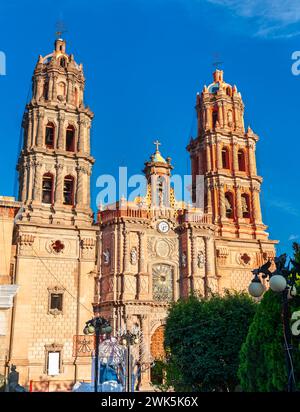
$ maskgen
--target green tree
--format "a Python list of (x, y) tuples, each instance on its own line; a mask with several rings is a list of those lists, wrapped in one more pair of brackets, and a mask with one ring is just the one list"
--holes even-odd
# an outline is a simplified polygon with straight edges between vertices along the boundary
[[(281, 315), (282, 311), (282, 296), (269, 289), (264, 295), (258, 306), (255, 316), (251, 325), (246, 339), (241, 349), (240, 356), (240, 364), (238, 372), (242, 389), (249, 392), (264, 392), (285, 391), (287, 384), (287, 375), (284, 346), (283, 328)], [(294, 349), (293, 354), (294, 372), (297, 383), (297, 376), (300, 377), (300, 361), (299, 344), (297, 340), (293, 338), (293, 345)], [(299, 310), (299, 297), (289, 300), (290, 311)], [(295, 253), (295, 260), (300, 263), (300, 250), (299, 245), (295, 243), (293, 246)], [(297, 289), (299, 294), (299, 285)]]
[(232, 293), (227, 292), (224, 297), (214, 296), (208, 300), (203, 300), (193, 297), (174, 303), (170, 310), (167, 320), (165, 334), (165, 345), (168, 350), (168, 359), (166, 363), (166, 380), (164, 389), (170, 385), (176, 391), (234, 391), (238, 383), (237, 373), (239, 362), (239, 352), (242, 344), (246, 337), (249, 325), (254, 315), (256, 306), (252, 299), (245, 293)]

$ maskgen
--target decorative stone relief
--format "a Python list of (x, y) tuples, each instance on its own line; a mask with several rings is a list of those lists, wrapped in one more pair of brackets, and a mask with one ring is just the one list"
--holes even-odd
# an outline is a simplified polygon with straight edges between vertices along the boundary
[(178, 260), (178, 251), (176, 246), (177, 242), (175, 239), (150, 237), (149, 239), (148, 237), (148, 253), (150, 258), (154, 258), (159, 257), (164, 258), (168, 258), (172, 260)]
[(96, 243), (95, 239), (91, 238), (83, 238), (81, 241), (82, 258), (94, 258), (95, 252), (95, 243)]
[(46, 251), (50, 254), (59, 255), (57, 254), (66, 255), (69, 253), (70, 249), (70, 242), (68, 241), (62, 241), (58, 239), (47, 239), (45, 243), (45, 247)]
[(105, 265), (108, 265), (110, 262), (110, 251), (109, 249), (105, 249), (103, 252), (103, 261)]
[(186, 252), (183, 252), (181, 256), (181, 265), (184, 269), (187, 265), (187, 259)]
[(22, 234), (19, 236), (19, 240), (20, 254), (26, 255), (34, 253), (33, 252), (33, 245), (35, 238), (35, 236), (28, 234)]
[(236, 260), (239, 265), (248, 266), (250, 266), (251, 262), (253, 261), (252, 256), (251, 254), (244, 252), (242, 253), (237, 253), (236, 256)]
[(226, 261), (229, 255), (229, 252), (227, 248), (225, 247), (220, 247), (219, 249), (218, 247), (216, 251), (218, 262), (221, 265), (225, 265), (226, 263)]
[(197, 262), (198, 268), (202, 268), (204, 267), (205, 259), (203, 251), (200, 251), (197, 256)]
[(137, 249), (138, 248), (134, 247), (131, 249), (130, 256), (130, 260), (132, 265), (136, 265), (137, 263)]

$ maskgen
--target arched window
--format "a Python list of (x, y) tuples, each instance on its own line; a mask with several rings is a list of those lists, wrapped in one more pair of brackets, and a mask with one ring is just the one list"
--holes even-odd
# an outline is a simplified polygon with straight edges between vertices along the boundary
[(53, 123), (52, 122), (48, 122), (47, 126), (46, 124), (45, 137), (45, 144), (47, 148), (52, 149), (54, 148), (54, 134), (55, 128)]
[(48, 80), (45, 80), (43, 87), (43, 96), (46, 101), (48, 98), (49, 84)]
[(67, 205), (73, 205), (74, 203), (74, 178), (71, 176), (66, 176), (64, 180), (64, 204)]
[(75, 149), (75, 130), (73, 126), (69, 124), (66, 130), (66, 151), (71, 151), (72, 153)]
[(53, 175), (49, 173), (47, 173), (43, 175), (42, 188), (42, 201), (43, 203), (52, 204), (53, 202)]
[(229, 96), (231, 96), (231, 88), (228, 86), (226, 89), (226, 94)]
[(216, 106), (214, 106), (212, 113), (212, 120), (213, 128), (217, 127), (216, 126), (216, 124), (218, 120), (218, 107)]
[(225, 195), (225, 199), (226, 217), (229, 218), (233, 218), (234, 216), (234, 211), (233, 194), (230, 192), (226, 192)]
[(243, 218), (250, 218), (250, 200), (249, 195), (244, 193), (244, 194), (241, 195), (242, 212)]
[(245, 154), (244, 150), (240, 149), (239, 151), (238, 149), (238, 165), (239, 171), (246, 171)]
[(223, 169), (230, 169), (230, 164), (229, 149), (227, 147), (223, 147), (222, 150), (222, 165)]
[(66, 67), (66, 60), (63, 56), (60, 60), (60, 66), (64, 68)]

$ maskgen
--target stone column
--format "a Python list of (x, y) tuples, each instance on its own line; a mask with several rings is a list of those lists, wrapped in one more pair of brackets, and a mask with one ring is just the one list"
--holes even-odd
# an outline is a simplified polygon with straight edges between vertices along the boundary
[(53, 90), (53, 76), (51, 75), (49, 79), (49, 83), (48, 96), (48, 100), (52, 100)]
[(220, 198), (220, 217), (222, 218), (226, 218), (226, 210), (225, 199), (224, 184), (222, 183), (220, 183), (218, 187), (220, 195), (219, 200)]
[(216, 140), (216, 148), (217, 154), (216, 152), (217, 158), (217, 170), (223, 169), (222, 168), (222, 158), (221, 143), (221, 139), (217, 137)]
[(234, 115), (234, 119), (235, 129), (238, 129), (239, 127), (239, 123), (238, 108), (236, 106), (236, 102), (233, 106)]
[(28, 115), (27, 132), (27, 140), (26, 144), (27, 150), (31, 150), (30, 149), (33, 144), (32, 140), (33, 130), (33, 119), (32, 112), (29, 112)]
[(90, 165), (89, 167), (86, 174), (87, 175), (86, 180), (86, 201), (85, 199), (84, 204), (88, 207), (90, 207), (91, 202), (90, 189), (90, 180), (91, 172)]
[(38, 122), (37, 139), (37, 146), (41, 148), (42, 147), (44, 146), (44, 115), (45, 117), (44, 111), (41, 111), (41, 109), (38, 113)]
[(83, 204), (83, 177), (84, 169), (82, 166), (78, 166), (77, 168), (76, 166), (77, 176), (77, 185), (76, 196), (76, 200), (77, 206), (82, 206)]
[(255, 151), (255, 143), (251, 142), (248, 143), (249, 162), (249, 171), (251, 176), (256, 176), (257, 174), (256, 166)]
[(253, 213), (256, 223), (261, 223), (262, 221), (261, 209), (260, 204), (260, 199), (259, 194), (260, 190), (258, 187), (254, 187), (252, 193), (252, 197)]
[(236, 187), (236, 199), (237, 217), (240, 218), (238, 219), (243, 218), (242, 206), (241, 197), (241, 187), (242, 186), (238, 185)]
[(38, 99), (39, 101), (43, 94), (43, 79), (39, 76), (37, 79), (36, 96), (37, 101)]
[(206, 106), (205, 108), (205, 130), (208, 130), (210, 127), (211, 122), (210, 121), (210, 117), (209, 119), (210, 112)]
[(90, 135), (91, 125), (89, 120), (88, 123), (86, 127), (86, 153), (90, 154)]
[(60, 110), (58, 119), (59, 123), (58, 141), (57, 147), (61, 150), (64, 150), (65, 146), (64, 145), (64, 138), (65, 130), (64, 126), (65, 116), (64, 112), (61, 111)]
[(220, 127), (224, 127), (223, 113), (222, 106), (222, 102), (218, 102), (218, 119)]
[(205, 296), (205, 290), (204, 279), (200, 275), (198, 271), (197, 252), (197, 237), (191, 233), (190, 240), (191, 238), (191, 256), (192, 262), (191, 269), (192, 267), (191, 287), (191, 291), (195, 293), (198, 296)]
[(215, 266), (214, 245), (214, 240), (213, 238), (209, 236), (205, 236), (204, 238), (205, 242), (205, 246), (206, 260), (205, 258), (206, 267), (205, 265), (206, 271), (206, 296), (207, 296), (211, 293), (217, 293), (218, 291), (218, 282), (215, 271)]
[(238, 161), (238, 144), (235, 140), (233, 143), (233, 169), (235, 173), (238, 172), (239, 168)]
[(123, 232), (123, 250), (124, 256), (123, 254), (124, 264), (124, 273), (128, 273), (129, 271), (129, 250), (128, 252), (129, 244), (129, 234), (130, 232), (128, 230), (124, 229)]
[(140, 381), (140, 385), (139, 389), (145, 390), (150, 389), (150, 384), (151, 380), (150, 373), (150, 361), (151, 355), (150, 350), (151, 338), (149, 330), (149, 320), (148, 315), (144, 314), (140, 316), (140, 321), (142, 336), (141, 360), (141, 364), (142, 370)]
[(57, 75), (54, 75), (53, 78), (53, 83), (52, 98), (53, 100), (57, 100), (57, 79), (58, 81)]
[(207, 172), (209, 172), (211, 171), (211, 147), (207, 142), (206, 144), (206, 158), (207, 168), (206, 166)]
[(41, 195), (42, 179), (41, 172), (42, 166), (42, 162), (38, 161), (37, 160), (34, 164), (35, 168), (34, 180), (33, 193), (33, 200), (38, 203), (41, 202)]
[(81, 118), (79, 121), (78, 141), (78, 148), (79, 152), (84, 152), (85, 142), (84, 143), (85, 137), (85, 131), (86, 123), (85, 119)]
[(24, 164), (23, 167), (22, 187), (21, 196), (21, 201), (24, 202), (27, 200), (27, 196), (28, 178), (28, 174), (30, 167), (28, 164)]
[(68, 104), (73, 103), (72, 98), (72, 80), (69, 78), (68, 77), (67, 84), (67, 97), (66, 99)]
[(207, 186), (207, 204), (206, 211), (207, 213), (211, 213), (212, 211), (212, 194), (211, 192), (212, 188), (211, 184), (208, 183)]
[(64, 191), (63, 182), (63, 168), (64, 168), (63, 164), (56, 164), (56, 178), (55, 197), (55, 203), (58, 205), (62, 205), (63, 203), (63, 189)]
[(227, 119), (225, 106), (223, 102), (222, 103), (222, 107), (223, 117), (223, 122), (225, 128), (227, 125)]

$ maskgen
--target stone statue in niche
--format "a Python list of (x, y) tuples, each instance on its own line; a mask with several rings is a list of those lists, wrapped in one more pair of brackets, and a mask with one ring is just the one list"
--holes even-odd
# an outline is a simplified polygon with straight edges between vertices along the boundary
[(136, 247), (133, 247), (131, 250), (130, 255), (131, 263), (132, 265), (136, 265), (137, 261), (137, 251)]
[(104, 264), (109, 264), (110, 262), (110, 253), (109, 249), (107, 249), (103, 251), (103, 254)]
[(183, 268), (185, 268), (187, 264), (187, 257), (185, 252), (183, 252), (181, 256), (181, 264)]
[(203, 268), (205, 262), (204, 255), (202, 251), (201, 250), (198, 254), (197, 258), (198, 264), (198, 266), (199, 268)]

